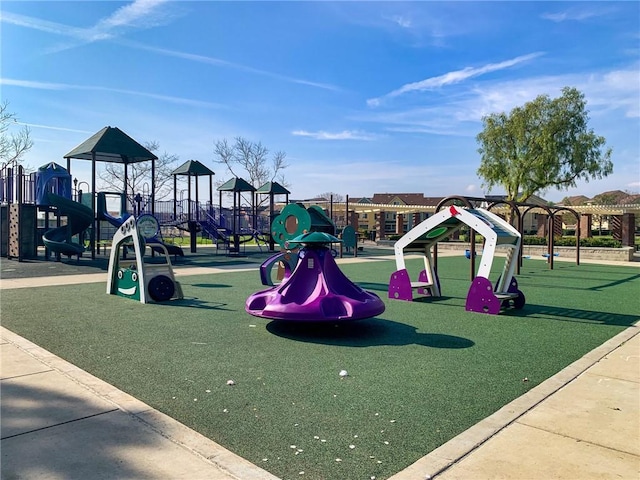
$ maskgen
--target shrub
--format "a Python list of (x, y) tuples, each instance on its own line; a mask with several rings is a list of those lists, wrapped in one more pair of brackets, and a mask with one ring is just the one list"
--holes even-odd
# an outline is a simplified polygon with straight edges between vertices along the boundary
[(531, 236), (524, 236), (523, 239), (523, 244), (526, 245), (546, 245), (547, 241), (545, 237)]
[[(580, 238), (580, 247), (607, 248), (621, 248), (621, 242), (612, 238), (596, 237), (592, 237), (588, 238)], [(576, 237), (554, 237), (554, 246), (561, 246), (576, 247)], [(525, 236), (523, 239), (523, 245), (547, 245), (547, 239), (543, 237), (531, 236)]]
[[(459, 236), (459, 241), (464, 242), (470, 242), (470, 235), (468, 234), (463, 234)], [(484, 237), (482, 235), (476, 234), (475, 239), (476, 243), (481, 243), (484, 241)]]
[[(581, 238), (580, 245), (586, 247), (592, 247), (615, 248), (621, 248), (622, 244), (619, 240), (615, 240), (611, 238), (593, 237), (588, 238)], [(575, 240), (574, 243), (575, 246)]]

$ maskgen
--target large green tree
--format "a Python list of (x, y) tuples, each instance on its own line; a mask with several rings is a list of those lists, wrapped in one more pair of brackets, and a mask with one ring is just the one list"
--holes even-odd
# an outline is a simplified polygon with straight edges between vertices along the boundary
[(532, 195), (552, 188), (565, 189), (576, 186), (578, 180), (600, 179), (612, 173), (611, 149), (605, 147), (606, 140), (588, 128), (589, 118), (584, 95), (575, 88), (565, 87), (560, 97), (552, 99), (542, 94), (532, 101), (514, 109), (509, 113), (495, 113), (483, 118), (483, 131), (476, 136), (480, 146), (481, 164), (476, 174), (483, 179), (483, 186), (490, 191), (493, 187), (501, 186), (505, 189), (508, 200), (525, 201)]

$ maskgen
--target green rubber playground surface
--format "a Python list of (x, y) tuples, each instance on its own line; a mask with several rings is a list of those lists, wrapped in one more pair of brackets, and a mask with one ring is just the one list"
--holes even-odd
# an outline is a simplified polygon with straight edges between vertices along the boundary
[[(349, 278), (384, 298), (387, 310), (377, 318), (319, 328), (298, 324), (280, 324), (245, 314), (244, 301), (252, 293), (262, 288), (257, 271), (181, 277), (185, 300), (145, 305), (106, 293), (103, 283), (2, 291), (2, 325), (123, 390), (284, 479), (383, 479), (391, 476), (540, 383), (640, 319), (639, 273), (638, 268), (557, 262), (553, 271), (541, 260), (526, 260), (517, 281), (527, 300), (526, 308), (493, 316), (465, 312), (464, 304), (469, 282), (469, 261), (462, 256), (439, 258), (440, 279), (444, 298), (412, 302), (386, 300), (387, 283), (396, 263), (384, 260), (340, 266)], [(410, 259), (408, 267), (417, 271), (419, 263)]]

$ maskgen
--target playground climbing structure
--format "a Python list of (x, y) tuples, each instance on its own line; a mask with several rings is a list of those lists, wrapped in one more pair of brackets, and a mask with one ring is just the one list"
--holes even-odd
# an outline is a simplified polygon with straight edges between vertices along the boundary
[[(498, 314), (501, 308), (512, 306), (518, 309), (524, 306), (525, 298), (518, 288), (514, 274), (516, 269), (521, 240), (521, 236), (518, 230), (496, 214), (481, 208), (465, 208), (451, 205), (425, 220), (412, 229), (395, 243), (394, 250), (397, 270), (390, 277), (388, 293), (390, 299), (412, 301), (414, 289), (419, 294), (434, 297), (441, 297), (440, 282), (434, 264), (433, 251), (438, 242), (448, 237), (466, 225), (484, 237), (485, 241), (477, 273), (470, 286), (466, 300), (466, 310), (481, 313)], [(407, 253), (421, 254), (423, 258), (424, 268), (418, 275), (417, 281), (411, 281), (404, 258)], [(504, 251), (504, 265), (500, 275), (493, 286), (489, 279), (493, 262), (498, 250)]]
[[(121, 296), (140, 301), (141, 303), (162, 302), (174, 299), (183, 299), (183, 294), (180, 284), (175, 279), (169, 253), (162, 243), (145, 243), (154, 250), (159, 249), (164, 252), (163, 263), (148, 264), (144, 262), (145, 242), (139, 231), (135, 218), (131, 216), (123, 222), (114, 235), (110, 255), (106, 293)], [(121, 248), (133, 248), (135, 259), (128, 261), (121, 261)]]

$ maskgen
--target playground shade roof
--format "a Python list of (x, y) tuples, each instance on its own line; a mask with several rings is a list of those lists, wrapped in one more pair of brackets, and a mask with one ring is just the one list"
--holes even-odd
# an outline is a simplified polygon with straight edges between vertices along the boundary
[(259, 187), (256, 191), (256, 193), (267, 194), (277, 194), (275, 195), (284, 194), (288, 194), (292, 193), (280, 184), (276, 182), (267, 182)]
[(156, 160), (158, 157), (133, 139), (117, 127), (106, 126), (81, 144), (76, 147), (64, 156), (64, 158), (70, 158), (79, 159), (128, 164), (152, 160)]
[(224, 184), (217, 188), (218, 191), (223, 191), (242, 192), (249, 191), (253, 192), (257, 190), (253, 186), (243, 179), (239, 177), (235, 177), (224, 183)]
[(207, 167), (200, 162), (196, 160), (188, 160), (172, 172), (171, 175), (175, 176), (182, 175), (200, 176), (209, 175), (215, 175), (215, 173)]

